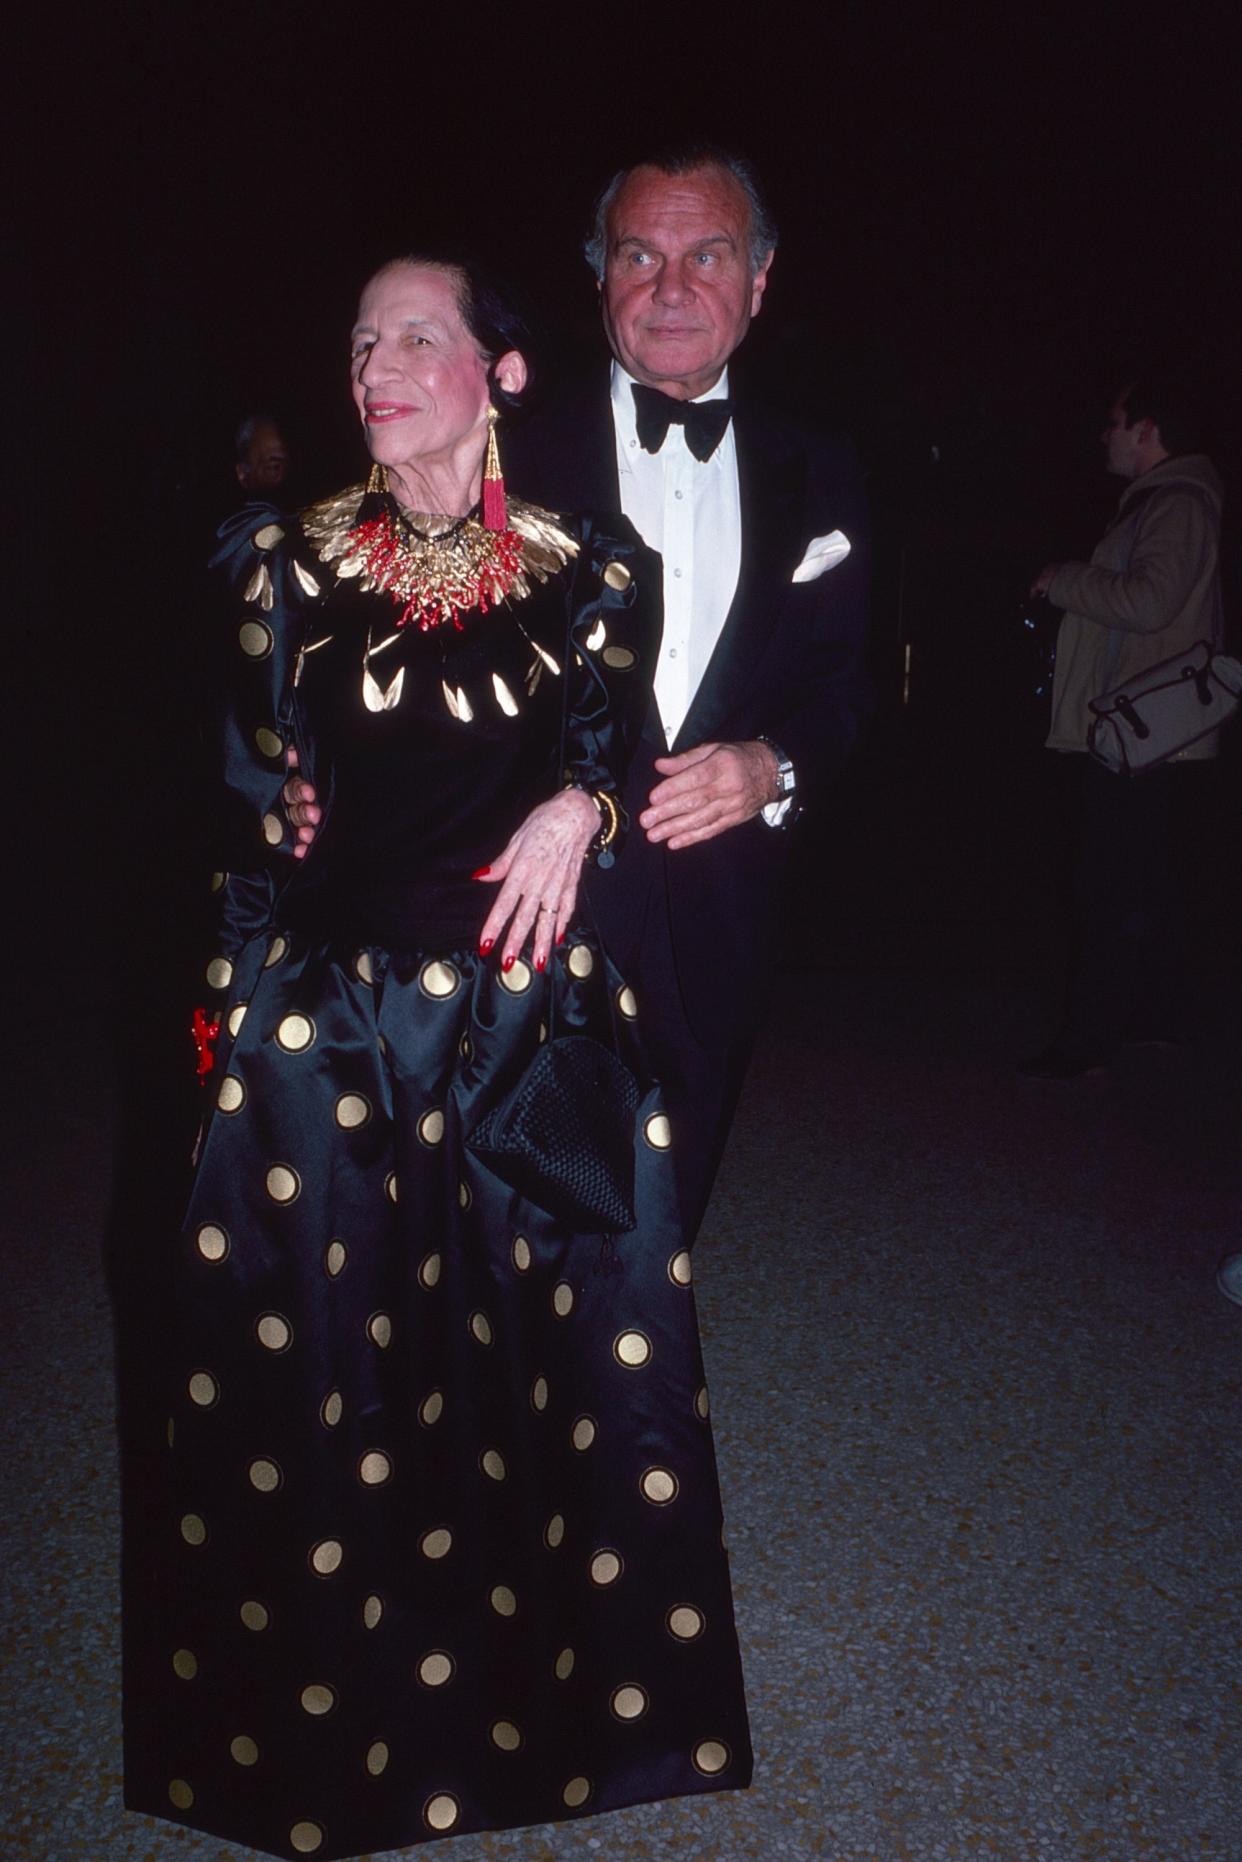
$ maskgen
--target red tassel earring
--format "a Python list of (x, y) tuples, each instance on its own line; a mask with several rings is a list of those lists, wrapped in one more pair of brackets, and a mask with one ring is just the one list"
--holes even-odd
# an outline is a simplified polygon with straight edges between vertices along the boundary
[(482, 484), (482, 525), (491, 532), (503, 532), (507, 527), (506, 494), (500, 466), (496, 436), (496, 425), (499, 417), (495, 408), (489, 405), (488, 412), (489, 429)]

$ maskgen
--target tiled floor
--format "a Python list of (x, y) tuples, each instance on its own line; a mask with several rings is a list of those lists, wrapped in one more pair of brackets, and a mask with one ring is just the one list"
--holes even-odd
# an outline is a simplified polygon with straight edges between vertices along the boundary
[[(758, 1762), (754, 1789), (441, 1846), (445, 1860), (673, 1857), (685, 1862), (807, 1857), (849, 1862), (1237, 1862), (1242, 1856), (1239, 1708), (1242, 1704), (1242, 1313), (1214, 1289), (1215, 1260), (1242, 1239), (1237, 1039), (1192, 1050), (1131, 1051), (1110, 1075), (1063, 1087), (1017, 1081), (1010, 1061), (1042, 1032), (1020, 992), (965, 981), (814, 974), (790, 979), (759, 1057), (696, 1263)], [(244, 1852), (121, 1811), (110, 1334), (98, 1249), (109, 1123), (79, 1070), (65, 1065), (69, 1028), (9, 1047), (8, 1075), (22, 1086), (9, 1126), (4, 1228), (5, 1638), (0, 1856), (48, 1862), (226, 1862)]]

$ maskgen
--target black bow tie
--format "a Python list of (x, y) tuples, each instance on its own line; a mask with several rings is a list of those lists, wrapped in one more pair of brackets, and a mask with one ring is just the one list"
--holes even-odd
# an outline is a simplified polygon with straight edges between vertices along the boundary
[(660, 452), (670, 425), (679, 423), (684, 429), (687, 446), (700, 463), (709, 459), (721, 441), (728, 425), (732, 410), (731, 401), (726, 398), (695, 402), (675, 399), (654, 388), (632, 383), (638, 437), (643, 449), (653, 454)]

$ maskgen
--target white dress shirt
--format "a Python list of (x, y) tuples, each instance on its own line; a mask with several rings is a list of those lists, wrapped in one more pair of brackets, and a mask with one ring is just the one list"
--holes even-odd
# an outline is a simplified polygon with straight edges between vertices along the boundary
[[(654, 680), (655, 695), (667, 742), (671, 745), (687, 715), (725, 623), (737, 587), (741, 553), (741, 519), (736, 448), (731, 421), (710, 459), (699, 462), (687, 446), (683, 427), (673, 423), (658, 454), (646, 453), (637, 436), (631, 376), (614, 360), (611, 391), (621, 507), (648, 546), (660, 552), (663, 560), (664, 626)], [(707, 401), (728, 396), (727, 368), (712, 389), (696, 399)]]

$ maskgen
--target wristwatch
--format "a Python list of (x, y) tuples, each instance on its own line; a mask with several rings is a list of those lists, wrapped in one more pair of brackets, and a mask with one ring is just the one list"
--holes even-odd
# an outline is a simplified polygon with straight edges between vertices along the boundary
[(796, 778), (793, 763), (781, 748), (767, 736), (760, 734), (757, 739), (772, 751), (777, 760), (776, 780), (777, 800), (782, 800), (793, 795), (796, 788)]

